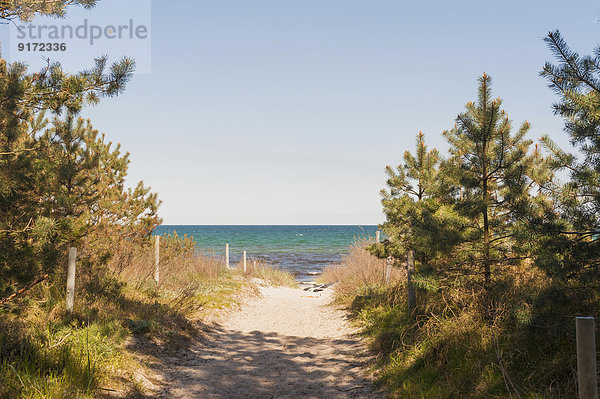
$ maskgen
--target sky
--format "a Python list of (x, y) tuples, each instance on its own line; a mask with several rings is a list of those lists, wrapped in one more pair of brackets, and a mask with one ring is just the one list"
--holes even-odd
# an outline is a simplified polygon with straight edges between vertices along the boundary
[[(476, 99), (477, 79), (484, 71), (493, 77), (493, 94), (504, 99), (503, 105), (516, 127), (524, 120), (531, 122), (530, 138), (535, 140), (547, 133), (564, 148), (570, 147), (560, 118), (552, 114), (552, 103), (558, 99), (538, 73), (553, 58), (542, 39), (550, 30), (559, 29), (572, 48), (587, 55), (600, 43), (600, 1), (493, 2), (475, 1), (393, 1), (319, 0), (253, 1), (231, 0), (207, 1), (151, 1), (151, 67), (135, 75), (123, 94), (82, 110), (82, 116), (91, 119), (94, 126), (131, 153), (129, 184), (142, 180), (162, 199), (160, 212), (165, 224), (377, 224), (383, 222), (379, 192), (386, 184), (385, 166), (400, 164), (404, 151), (414, 149), (416, 133), (423, 131), (430, 146), (445, 152), (448, 147), (440, 132), (451, 127), (466, 102)], [(71, 10), (67, 20), (82, 13), (100, 13), (109, 18), (120, 11), (114, 0), (101, 0), (96, 10)], [(113, 60), (136, 50), (120, 46), (109, 54)], [(121, 13), (148, 15), (147, 9), (124, 8)]]

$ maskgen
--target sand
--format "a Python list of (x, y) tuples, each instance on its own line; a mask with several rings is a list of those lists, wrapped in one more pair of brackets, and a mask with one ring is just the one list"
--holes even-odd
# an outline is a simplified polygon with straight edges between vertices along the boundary
[(259, 298), (252, 299), (239, 310), (230, 314), (212, 331), (204, 342), (188, 349), (185, 355), (171, 359), (166, 387), (159, 397), (168, 398), (320, 398), (382, 398), (381, 393), (376, 392), (364, 372), (364, 363), (368, 357), (364, 345), (356, 335), (357, 331), (348, 324), (345, 313), (330, 306), (332, 298), (332, 287), (318, 293), (307, 292), (300, 289), (263, 287)]

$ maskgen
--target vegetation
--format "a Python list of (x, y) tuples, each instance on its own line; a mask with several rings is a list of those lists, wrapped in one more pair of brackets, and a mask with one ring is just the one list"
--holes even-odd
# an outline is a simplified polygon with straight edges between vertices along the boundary
[[(524, 121), (515, 133), (500, 100), (492, 97), (490, 77), (485, 74), (479, 79), (478, 97), (457, 116), (454, 127), (442, 133), (451, 147), (445, 159), (437, 150), (428, 150), (423, 133), (418, 134), (415, 154), (406, 151), (403, 165), (388, 168), (389, 179), (382, 200), (386, 221), (381, 227), (389, 238), (382, 243), (357, 242), (340, 266), (328, 270), (322, 278), (337, 283), (338, 300), (348, 304), (378, 353), (381, 381), (389, 387), (392, 397), (461, 398), (492, 397), (570, 398), (576, 396), (574, 315), (598, 315), (600, 298), (600, 47), (593, 56), (581, 56), (569, 48), (557, 30), (545, 38), (558, 63), (546, 63), (541, 74), (560, 98), (553, 111), (563, 119), (576, 154), (569, 154), (545, 136), (537, 146), (525, 138), (530, 125)], [(188, 345), (206, 311), (230, 306), (247, 280), (224, 268), (221, 261), (195, 255), (193, 239), (171, 235), (161, 240), (161, 285), (153, 283), (152, 232), (160, 224), (158, 196), (141, 182), (128, 189), (125, 182), (130, 157), (78, 115), (82, 107), (122, 93), (134, 70), (135, 62), (127, 57), (110, 65), (107, 57), (99, 57), (87, 72), (67, 74), (58, 63), (50, 63), (40, 71), (30, 72), (25, 64), (0, 61), (0, 334), (0, 397), (77, 398), (139, 393), (144, 390), (136, 372), (161, 351)], [(93, 7), (96, 0), (33, 1), (0, 1), (0, 19), (28, 21), (37, 14), (63, 17), (69, 5)], [(67, 248), (78, 247), (77, 301), (73, 315), (63, 311)], [(276, 285), (295, 286), (292, 275), (261, 262), (251, 262), (244, 274)], [(416, 267), (396, 268), (392, 274), (393, 285), (384, 284), (384, 258), (393, 257), (399, 267), (414, 256)], [(555, 176), (560, 170), (569, 174), (564, 183)]]
[[(318, 280), (325, 283), (336, 283), (335, 288), (336, 297), (339, 301), (347, 303), (351, 302), (355, 296), (377, 291), (386, 287), (385, 280), (385, 262), (364, 250), (371, 243), (366, 240), (358, 240), (351, 247), (348, 255), (343, 257), (340, 264), (326, 268)], [(393, 268), (390, 278), (392, 282), (407, 278), (406, 277), (405, 271), (399, 268)]]
[[(140, 182), (135, 189), (126, 189), (124, 184), (128, 163), (128, 156), (92, 128), (91, 123), (75, 116), (83, 105), (98, 102), (100, 97), (117, 95), (123, 90), (133, 71), (134, 62), (127, 58), (107, 68), (107, 58), (98, 58), (91, 70), (74, 75), (66, 74), (59, 64), (50, 64), (40, 72), (29, 73), (25, 65), (18, 63), (9, 64), (0, 58), (0, 201), (0, 297), (8, 296), (19, 287), (29, 283), (41, 275), (60, 273), (61, 258), (68, 246), (91, 247), (81, 244), (100, 242), (106, 249), (114, 244), (107, 242), (109, 231), (122, 240), (144, 237), (161, 221), (156, 214), (158, 199)], [(109, 258), (107, 251), (83, 254), (88, 257)], [(35, 2), (42, 5), (47, 2)]]
[(34, 15), (43, 15), (59, 17), (64, 17), (66, 13), (66, 8), (71, 5), (80, 5), (87, 8), (93, 7), (98, 0), (46, 0), (42, 1), (38, 0), (2, 0), (0, 3), (0, 19), (9, 20), (13, 20), (17, 19), (23, 21), (29, 21)]
[(256, 278), (262, 280), (262, 283), (277, 287), (278, 286), (296, 288), (298, 285), (293, 274), (288, 271), (269, 264), (269, 263), (262, 259), (251, 259), (247, 261), (245, 274), (243, 271), (243, 263), (241, 262), (236, 265), (236, 270), (248, 278)]
[[(403, 165), (387, 169), (390, 177), (382, 200), (386, 221), (381, 227), (389, 239), (377, 244), (355, 245), (350, 256), (324, 276), (331, 281), (339, 281), (338, 299), (349, 306), (369, 337), (378, 356), (380, 381), (388, 386), (392, 397), (454, 398), (507, 397), (571, 398), (577, 396), (574, 316), (597, 315), (600, 309), (598, 256), (600, 145), (600, 47), (593, 56), (582, 56), (571, 50), (558, 32), (550, 32), (545, 40), (558, 60), (556, 65), (547, 62), (541, 74), (560, 98), (553, 111), (565, 119), (565, 129), (575, 147), (575, 155), (557, 147), (547, 136), (534, 146), (525, 137), (530, 125), (525, 121), (514, 134), (507, 114), (501, 108), (502, 101), (491, 96), (491, 78), (485, 74), (480, 78), (477, 101), (467, 103), (465, 112), (458, 114), (454, 128), (442, 133), (450, 144), (447, 157), (426, 149), (424, 134), (418, 133), (416, 154), (405, 153)], [(409, 252), (415, 252), (416, 268), (412, 281), (402, 272), (388, 287), (380, 283), (382, 258), (394, 256), (401, 267)], [(410, 307), (411, 285), (416, 289), (416, 309)], [(563, 169), (570, 177), (565, 183), (555, 176)]]
[(8, 304), (1, 310), (0, 327), (0, 397), (73, 398), (149, 393), (141, 383), (147, 377), (142, 377), (149, 364), (158, 364), (163, 353), (188, 346), (202, 326), (202, 317), (211, 310), (224, 308), (236, 303), (239, 292), (247, 283), (227, 272), (219, 260), (195, 256), (187, 238), (169, 236), (162, 239), (161, 286), (157, 287), (152, 278), (153, 254), (151, 242), (147, 240), (140, 246), (119, 247), (105, 269), (85, 268), (78, 275), (75, 308), (72, 316), (65, 314), (64, 288), (47, 281), (33, 288), (26, 297)]
[[(89, 70), (76, 74), (67, 74), (58, 63), (49, 64), (41, 71), (30, 73), (25, 64), (0, 61), (0, 230), (0, 398), (73, 398), (124, 395), (135, 396), (144, 390), (141, 373), (163, 351), (187, 345), (202, 325), (202, 318), (207, 312), (233, 305), (248, 281), (226, 269), (221, 260), (196, 255), (194, 239), (172, 235), (161, 240), (161, 284), (157, 287), (152, 278), (154, 263), (151, 234), (161, 221), (158, 215), (159, 199), (142, 181), (128, 189), (125, 183), (130, 156), (92, 127), (91, 121), (77, 117), (82, 107), (122, 93), (134, 70), (135, 63), (127, 57), (109, 66), (107, 58), (100, 57)], [(63, 17), (69, 5), (93, 6), (96, 0), (56, 1), (21, 1), (0, 1), (0, 19), (26, 21), (38, 14)], [(66, 259), (69, 247), (78, 247), (75, 309), (71, 315), (65, 312)], [(252, 274), (278, 284), (292, 285), (293, 276), (261, 264)]]

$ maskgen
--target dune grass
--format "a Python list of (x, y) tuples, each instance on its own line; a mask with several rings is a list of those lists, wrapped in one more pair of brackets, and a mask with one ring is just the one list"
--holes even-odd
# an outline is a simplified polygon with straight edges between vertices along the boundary
[[(325, 269), (318, 279), (319, 282), (328, 283), (335, 283), (336, 296), (339, 301), (345, 302), (352, 301), (359, 292), (365, 292), (378, 291), (386, 287), (384, 279), (385, 273), (385, 260), (377, 258), (369, 253), (364, 248), (371, 243), (369, 240), (357, 240), (350, 248), (348, 255), (344, 256), (339, 265), (333, 265)], [(390, 282), (395, 282), (399, 281), (405, 277), (405, 271), (397, 267), (392, 269), (390, 277)]]
[(293, 274), (286, 270), (282, 269), (270, 264), (266, 261), (262, 259), (247, 259), (246, 272), (243, 271), (243, 262), (238, 263), (235, 267), (235, 270), (247, 278), (257, 278), (272, 286), (280, 286), (293, 288), (297, 288), (298, 284)]
[[(336, 282), (336, 296), (339, 303), (345, 304), (369, 341), (377, 360), (374, 369), (380, 384), (386, 387), (390, 398), (571, 398), (577, 396), (574, 321), (572, 315), (593, 310), (599, 301), (590, 297), (589, 290), (563, 290), (532, 265), (525, 262), (497, 272), (492, 291), (487, 293), (477, 288), (470, 276), (447, 278), (445, 274), (418, 265), (414, 281), (417, 292), (417, 310), (410, 316), (406, 306), (406, 281), (401, 269), (387, 286), (381, 282), (382, 261), (373, 257), (364, 250), (365, 242), (354, 245), (349, 256), (343, 259), (342, 264), (327, 269), (321, 278), (325, 281)], [(490, 317), (486, 312), (487, 294), (495, 298), (494, 314)]]
[[(72, 315), (65, 314), (64, 280), (57, 275), (29, 291), (27, 295), (10, 302), (0, 309), (0, 398), (93, 398), (101, 396), (110, 397), (117, 394), (133, 397), (141, 395), (145, 389), (136, 377), (147, 368), (147, 359), (158, 358), (161, 352), (183, 346), (196, 334), (204, 312), (228, 307), (237, 302), (237, 295), (247, 282), (229, 272), (219, 260), (195, 255), (185, 242), (176, 237), (165, 238), (161, 246), (161, 284), (157, 287), (153, 280), (154, 261), (151, 243), (135, 248), (120, 248), (104, 267), (78, 264), (75, 307)], [(146, 345), (134, 345), (140, 338)]]
[(160, 286), (153, 281), (154, 267), (153, 241), (148, 239), (140, 245), (122, 241), (119, 248), (114, 248), (112, 257), (102, 266), (86, 262), (86, 253), (82, 250), (82, 260), (78, 262), (75, 308), (72, 315), (66, 315), (64, 293), (64, 266), (56, 275), (32, 289), (25, 295), (0, 308), (0, 398), (88, 398), (122, 396), (139, 397), (151, 393), (139, 378), (140, 374), (152, 375), (149, 364), (160, 363), (160, 356), (166, 351), (179, 349), (184, 346), (200, 331), (206, 315), (239, 303), (241, 292), (250, 287), (252, 278), (258, 278), (270, 285), (296, 287), (296, 282), (292, 274), (261, 261), (249, 260), (245, 274), (240, 263), (236, 269), (227, 270), (222, 259), (197, 255), (194, 240), (174, 235), (161, 238)]

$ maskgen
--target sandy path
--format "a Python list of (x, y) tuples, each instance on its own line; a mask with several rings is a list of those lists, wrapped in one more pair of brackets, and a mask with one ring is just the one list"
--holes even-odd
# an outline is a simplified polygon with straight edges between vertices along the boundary
[(261, 289), (262, 298), (250, 301), (241, 311), (232, 313), (202, 346), (189, 348), (186, 355), (175, 359), (170, 371), (167, 387), (160, 397), (168, 398), (221, 398), (225, 399), (252, 398), (381, 398), (362, 375), (362, 368), (366, 353), (363, 347), (346, 321), (344, 313), (327, 305), (331, 302), (331, 287), (320, 293), (308, 293), (299, 289), (265, 287)]

